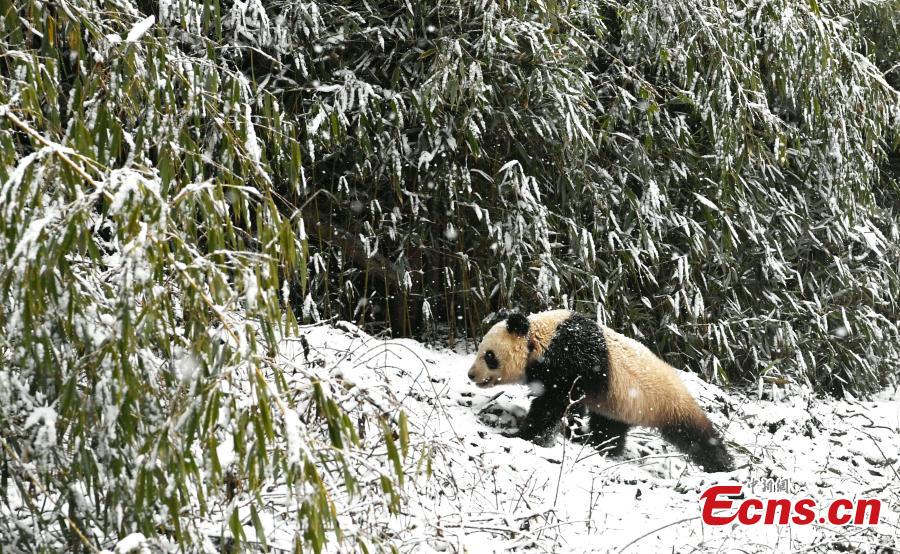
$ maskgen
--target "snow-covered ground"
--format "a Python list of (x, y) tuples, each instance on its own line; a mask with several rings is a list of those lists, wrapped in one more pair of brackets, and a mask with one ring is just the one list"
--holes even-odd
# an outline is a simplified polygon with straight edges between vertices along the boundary
[[(514, 386), (482, 390), (470, 385), (466, 377), (472, 354), (429, 348), (413, 340), (377, 340), (347, 323), (303, 329), (319, 370), (341, 380), (348, 393), (342, 402), (351, 410), (363, 395), (367, 404), (389, 414), (404, 410), (409, 417), (410, 453), (430, 452), (430, 476), (426, 476), (419, 459), (420, 477), (406, 480), (402, 512), (381, 523), (402, 551), (486, 552), (525, 549), (560, 552), (807, 551), (880, 551), (900, 545), (900, 463), (900, 405), (893, 391), (886, 391), (873, 401), (838, 401), (819, 398), (807, 391), (776, 389), (743, 393), (722, 390), (685, 372), (680, 374), (726, 438), (740, 468), (729, 474), (710, 474), (689, 463), (653, 431), (633, 428), (624, 457), (610, 458), (561, 437), (549, 449), (500, 435), (498, 426), (511, 426), (529, 403), (526, 387)], [(815, 523), (807, 525), (703, 525), (700, 494), (712, 484), (743, 483), (745, 496), (764, 498), (811, 498), (817, 503)], [(883, 500), (879, 525), (841, 526), (817, 523), (823, 507), (836, 498), (878, 498)], [(298, 340), (286, 347), (289, 363), (301, 363), (303, 356)], [(269, 544), (277, 544), (278, 532), (292, 536), (289, 523), (271, 532)], [(342, 515), (352, 527), (353, 511)]]
[[(334, 397), (358, 425), (364, 441), (354, 458), (372, 478), (353, 496), (338, 485), (330, 495), (346, 539), (327, 543), (332, 552), (348, 552), (359, 547), (346, 537), (374, 536), (398, 547), (401, 552), (502, 552), (520, 550), (543, 552), (894, 552), (900, 545), (900, 403), (894, 390), (884, 391), (873, 401), (822, 399), (806, 390), (775, 388), (742, 392), (725, 391), (686, 372), (680, 374), (724, 436), (739, 468), (730, 473), (708, 474), (689, 462), (652, 430), (633, 428), (623, 457), (613, 458), (559, 436), (554, 446), (546, 448), (499, 434), (526, 412), (529, 402), (525, 386), (478, 389), (465, 376), (473, 358), (462, 345), (457, 351), (431, 348), (413, 340), (377, 340), (349, 323), (303, 327), (302, 336), (283, 340), (282, 360), (289, 397), (309, 390), (311, 378), (328, 379)], [(815, 500), (815, 520), (809, 525), (705, 525), (701, 519), (701, 493), (715, 484), (742, 484), (745, 498)], [(265, 486), (266, 509), (259, 511), (268, 545), (276, 551), (290, 551), (297, 536), (296, 499), (303, 494), (276, 483)], [(389, 516), (378, 475), (396, 475), (397, 468), (388, 458), (375, 421), (382, 415), (396, 426), (401, 409), (407, 416), (409, 433), (408, 452), (401, 464), (405, 474), (400, 512)], [(879, 524), (841, 526), (818, 522), (833, 499), (881, 499)], [(209, 513), (205, 533), (211, 541), (196, 547), (217, 552), (220, 536), (228, 536), (227, 514), (237, 505), (248, 539), (255, 537), (246, 492)], [(121, 540), (114, 552), (153, 551), (138, 533)], [(218, 448), (220, 460), (227, 460), (233, 444), (226, 441)], [(310, 349), (304, 354), (303, 338)]]
[[(340, 543), (332, 533), (326, 548), (331, 552), (357, 551), (359, 537), (373, 537), (404, 552), (500, 552), (524, 550), (539, 552), (894, 552), (900, 545), (900, 404), (895, 390), (885, 390), (872, 401), (822, 399), (803, 389), (770, 388), (727, 392), (683, 371), (681, 376), (723, 434), (739, 468), (730, 473), (709, 474), (690, 463), (652, 430), (632, 429), (624, 456), (613, 458), (559, 436), (554, 446), (546, 448), (499, 434), (525, 413), (530, 400), (523, 385), (479, 390), (467, 381), (472, 353), (429, 347), (412, 340), (381, 340), (369, 336), (350, 323), (302, 327), (302, 336), (284, 339), (280, 361), (286, 383), (270, 385), (281, 406), (290, 406), (283, 441), (299, 445), (291, 430), (326, 434), (310, 411), (310, 379), (321, 379), (361, 432), (362, 443), (346, 451), (351, 463), (358, 465), (359, 484), (352, 494), (342, 485), (342, 472), (319, 468), (345, 539)], [(255, 497), (263, 500), (258, 516), (271, 552), (290, 552), (298, 536), (297, 511), (306, 494), (302, 485), (290, 490), (275, 474), (262, 492), (242, 490), (227, 502), (217, 495), (200, 523), (206, 541), (197, 550), (219, 552), (230, 533), (228, 517), (236, 506), (245, 536), (253, 543), (256, 536), (249, 507)], [(815, 501), (815, 520), (809, 525), (705, 525), (701, 519), (701, 494), (715, 484), (742, 484), (744, 497)], [(840, 526), (818, 521), (834, 499), (881, 499), (878, 524)], [(389, 460), (378, 420), (389, 421), (393, 429), (408, 427), (408, 439), (395, 440), (408, 451), (401, 461)], [(114, 552), (150, 552), (175, 548), (161, 539), (149, 542), (136, 532), (117, 542)], [(405, 475), (398, 511), (389, 515), (390, 495), (383, 491), (384, 476), (396, 476), (399, 467)], [(228, 466), (234, 444), (226, 437), (216, 450), (223, 467)], [(22, 505), (13, 489), (10, 506)]]

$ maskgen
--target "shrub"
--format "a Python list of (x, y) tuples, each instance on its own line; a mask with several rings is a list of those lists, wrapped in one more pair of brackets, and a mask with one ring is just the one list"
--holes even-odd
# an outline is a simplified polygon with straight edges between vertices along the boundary
[[(283, 274), (304, 271), (302, 221), (284, 215), (260, 152), (292, 147), (293, 126), (278, 123), (277, 100), (240, 73), (216, 62), (213, 51), (194, 56), (130, 5), (85, 2), (5, 4), (0, 119), (0, 359), (0, 545), (20, 551), (98, 551), (135, 532), (156, 540), (159, 547), (212, 551), (232, 545), (247, 549), (245, 524), (257, 529), (250, 542), (267, 544), (261, 515), (270, 508), (264, 494), (273, 484), (290, 490), (288, 510), (296, 519), (295, 547), (320, 551), (329, 539), (376, 549), (387, 543), (365, 524), (342, 529), (339, 518), (350, 497), (363, 494), (373, 505), (373, 519), (400, 508), (395, 486), (404, 475), (396, 450), (372, 458), (394, 442), (388, 419), (370, 418), (375, 431), (364, 444), (355, 425), (332, 397), (342, 384), (308, 364), (293, 364), (283, 355), (281, 337), (297, 333), (298, 322), (282, 305), (288, 294)], [(382, 461), (401, 469), (371, 476)]]
[[(286, 118), (299, 123), (300, 183), (288, 187), (288, 167), (275, 171), (274, 185), (301, 211), (308, 233), (311, 271), (294, 304), (311, 292), (319, 314), (385, 325), (396, 335), (421, 334), (428, 324), (448, 324), (451, 333), (479, 334), (482, 318), (493, 309), (515, 305), (530, 309), (565, 306), (597, 314), (600, 320), (644, 339), (674, 362), (718, 381), (770, 379), (809, 383), (820, 390), (866, 392), (895, 379), (898, 356), (897, 148), (900, 111), (897, 88), (897, 2), (870, 1), (838, 6), (802, 1), (721, 3), (687, 0), (672, 2), (527, 2), (410, 4), (332, 3), (262, 4), (251, 14), (224, 7), (223, 52), (279, 99)], [(289, 160), (285, 151), (268, 154), (270, 168)], [(173, 11), (173, 23), (194, 20)], [(239, 33), (241, 24), (261, 32)]]

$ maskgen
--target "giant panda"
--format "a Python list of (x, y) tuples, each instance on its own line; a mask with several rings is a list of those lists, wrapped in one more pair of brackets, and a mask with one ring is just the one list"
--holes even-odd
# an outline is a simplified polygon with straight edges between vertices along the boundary
[(664, 438), (676, 446), (707, 472), (729, 471), (733, 469), (733, 461), (717, 431), (671, 367), (639, 342), (598, 324), (594, 320), (568, 310), (551, 310), (530, 315), (514, 314), (494, 325), (483, 338), (468, 376), (480, 388), (517, 383), (527, 384), (537, 394), (517, 433), (510, 435), (543, 444), (550, 440), (562, 418), (573, 408), (589, 414), (587, 440), (596, 446), (609, 445), (613, 454), (622, 453), (628, 428), (634, 425), (658, 428)]

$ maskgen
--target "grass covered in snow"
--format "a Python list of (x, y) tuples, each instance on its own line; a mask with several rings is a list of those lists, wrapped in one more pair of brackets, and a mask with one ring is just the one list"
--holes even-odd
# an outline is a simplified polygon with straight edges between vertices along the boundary
[[(408, 416), (408, 453), (403, 462), (409, 477), (400, 493), (402, 504), (397, 514), (378, 521), (380, 535), (404, 551), (484, 552), (523, 549), (560, 552), (757, 551), (832, 551), (840, 547), (867, 552), (899, 544), (900, 480), (898, 473), (900, 405), (890, 390), (871, 401), (821, 399), (807, 391), (774, 389), (747, 392), (725, 391), (682, 371), (682, 378), (722, 431), (739, 467), (732, 473), (708, 474), (691, 464), (653, 431), (639, 428), (632, 430), (624, 456), (611, 459), (589, 447), (559, 438), (549, 449), (500, 435), (498, 427), (511, 426), (528, 408), (527, 388), (520, 386), (478, 390), (465, 377), (473, 357), (461, 350), (433, 349), (408, 339), (384, 341), (372, 338), (348, 323), (304, 329), (310, 350), (308, 363), (297, 341), (284, 349), (291, 364), (304, 364), (341, 382), (346, 393), (338, 401), (365, 429), (365, 418), (382, 414), (396, 422), (400, 409)], [(813, 498), (820, 507), (837, 498), (880, 498), (883, 502), (879, 525), (872, 526), (794, 525), (702, 525), (700, 495), (710, 484), (743, 483), (746, 496), (781, 498)], [(368, 498), (347, 498), (339, 509), (345, 527), (372, 526), (366, 506), (378, 502)], [(295, 529), (275, 509), (265, 518), (270, 546), (279, 546), (279, 533), (287, 549)], [(765, 492), (773, 481), (792, 492)], [(280, 506), (277, 496), (288, 492), (274, 488), (272, 506)], [(372, 464), (388, 458), (373, 450)]]

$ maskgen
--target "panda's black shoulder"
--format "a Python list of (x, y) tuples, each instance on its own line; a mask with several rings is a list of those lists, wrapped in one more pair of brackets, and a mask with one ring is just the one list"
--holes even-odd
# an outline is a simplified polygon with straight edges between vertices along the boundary
[(574, 313), (561, 322), (548, 346), (545, 357), (554, 361), (570, 363), (580, 360), (589, 361), (594, 365), (601, 361), (605, 361), (607, 354), (606, 341), (601, 328), (596, 321), (578, 313)]
[(609, 366), (607, 346), (602, 329), (595, 320), (578, 313), (574, 313), (561, 322), (540, 361), (547, 378), (551, 376), (569, 383), (575, 382), (586, 391), (602, 393), (607, 389)]
[(579, 340), (590, 341), (594, 340), (599, 336), (602, 341), (603, 337), (600, 327), (595, 320), (577, 312), (572, 312), (571, 315), (561, 322), (558, 328), (554, 341), (559, 340)]

